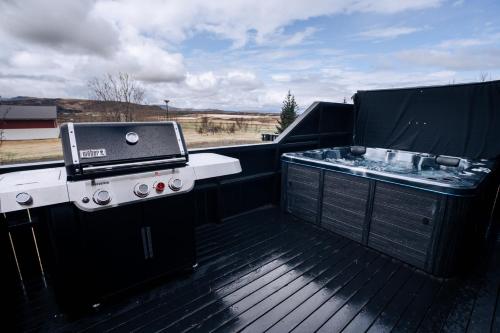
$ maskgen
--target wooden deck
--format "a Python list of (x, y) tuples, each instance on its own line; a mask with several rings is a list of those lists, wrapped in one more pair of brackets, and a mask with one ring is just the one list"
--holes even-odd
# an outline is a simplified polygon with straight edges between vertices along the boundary
[(215, 332), (315, 332), (415, 332), (500, 332), (499, 284), (500, 280), (500, 249), (498, 245), (464, 276), (443, 281), (431, 277), (413, 268), (342, 237), (296, 220), (290, 216), (281, 216), (278, 208), (265, 208), (228, 220), (223, 225), (207, 225), (197, 229), (199, 266), (193, 275), (168, 280), (145, 291), (103, 304), (92, 313), (74, 318), (61, 313), (53, 300), (50, 289), (30, 287), (29, 297), (16, 311), (20, 330), (27, 331), (94, 332), (184, 332), (188, 331)]

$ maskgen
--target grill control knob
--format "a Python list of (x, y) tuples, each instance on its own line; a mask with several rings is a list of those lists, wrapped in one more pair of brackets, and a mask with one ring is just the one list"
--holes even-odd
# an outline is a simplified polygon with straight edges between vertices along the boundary
[(149, 194), (150, 190), (148, 185), (143, 183), (141, 184), (142, 183), (135, 185), (134, 190), (134, 194), (139, 197), (145, 197)]
[(108, 204), (111, 200), (111, 198), (110, 193), (106, 190), (98, 190), (94, 193), (93, 197), (93, 201), (97, 204), (100, 205), (104, 205)]
[(170, 189), (174, 191), (178, 191), (182, 188), (183, 184), (182, 180), (178, 178), (171, 178), (168, 184)]
[(154, 182), (156, 183), (152, 186), (155, 188), (158, 193), (160, 193), (164, 191), (165, 187), (166, 186), (164, 182), (158, 181), (160, 182)]
[(21, 192), (16, 195), (16, 202), (21, 205), (28, 205), (32, 203), (33, 201), (32, 196), (29, 194), (25, 192)]

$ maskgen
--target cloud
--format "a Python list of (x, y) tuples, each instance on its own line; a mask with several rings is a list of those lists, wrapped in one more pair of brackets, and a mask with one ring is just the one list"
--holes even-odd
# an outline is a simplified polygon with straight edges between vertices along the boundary
[[(398, 70), (381, 70), (365, 71), (355, 70), (339, 67), (327, 68), (322, 71), (322, 81), (327, 82), (335, 82), (334, 86), (338, 92), (343, 94), (348, 97), (358, 90), (363, 90), (387, 88), (400, 87), (407, 87), (427, 85), (439, 85), (446, 84), (455, 78), (457, 73), (453, 71), (440, 71), (412, 70), (403, 72)], [(337, 100), (340, 99), (338, 94)]]
[(357, 35), (363, 38), (370, 39), (391, 39), (396, 38), (400, 36), (407, 35), (420, 31), (424, 30), (426, 28), (421, 28), (402, 26), (390, 26), (392, 27), (375, 28), (361, 32)]
[[(46, 97), (48, 98), (52, 97), (69, 98), (77, 96), (81, 96), (82, 89), (85, 89), (84, 85), (66, 78), (41, 75), (9, 74), (3, 72), (0, 76), (0, 90), (5, 97), (22, 96)], [(29, 89), (25, 88), (29, 85)]]
[(500, 33), (495, 32), (485, 36), (455, 39), (447, 39), (425, 48), (419, 48), (400, 51), (395, 53), (395, 58), (404, 64), (430, 68), (439, 68), (444, 70), (461, 71), (481, 71), (498, 70), (500, 67)]
[(185, 81), (178, 84), (169, 83), (167, 84), (163, 83), (149, 86), (149, 93), (153, 98), (160, 99), (166, 97), (175, 101), (176, 106), (203, 108), (207, 107), (228, 109), (249, 109), (253, 108), (257, 109), (263, 106), (258, 104), (258, 98), (265, 92), (265, 87), (255, 74), (249, 71), (241, 69), (234, 69), (229, 71), (219, 72), (210, 71), (198, 73), (187, 73)]
[(487, 44), (490, 42), (484, 40), (478, 39), (469, 38), (467, 39), (453, 39), (444, 41), (440, 43), (439, 43), (438, 47), (447, 49), (450, 48), (464, 48), (473, 46), (477, 46)]
[[(341, 35), (334, 45), (340, 49), (329, 49), (320, 43), (338, 39), (324, 39), (323, 29), (329, 29), (328, 25), (315, 24), (314, 18), (323, 17), (333, 21), (340, 15), (346, 15), (351, 22), (359, 18), (355, 14), (372, 15), (387, 22), (392, 14), (438, 7), (445, 1), (438, 0), (345, 0), (327, 1), (321, 0), (293, 1), (285, 0), (265, 1), (221, 0), (216, 1), (194, 0), (174, 1), (152, 0), (86, 0), (78, 1), (52, 0), (38, 1), (34, 0), (0, 1), (0, 46), (0, 91), (3, 96), (29, 95), (52, 97), (87, 97), (86, 81), (92, 77), (120, 71), (127, 72), (144, 84), (150, 102), (157, 103), (166, 98), (172, 99), (175, 106), (216, 107), (231, 109), (278, 109), (288, 89), (295, 93), (301, 107), (305, 108), (314, 100), (341, 101), (360, 88), (364, 89), (425, 83), (444, 83), (458, 75), (455, 68), (430, 65), (432, 69), (412, 69), (417, 64), (410, 54), (391, 54), (386, 57), (411, 66), (404, 68), (372, 69), (373, 62), (362, 49), (348, 49), (350, 42), (342, 44)], [(410, 26), (388, 26), (364, 31), (364, 38), (387, 39), (415, 33), (420, 29)], [(205, 41), (215, 41), (208, 49), (194, 52), (189, 43), (199, 37), (209, 35)], [(442, 58), (453, 56), (450, 43), (436, 48)], [(354, 70), (362, 60), (364, 71)]]
[(475, 47), (484, 45), (493, 44), (500, 42), (500, 33), (496, 32), (492, 32), (486, 36), (482, 36), (473, 38), (451, 39), (445, 40), (436, 45), (440, 48), (446, 49), (459, 48), (464, 48)]
[(118, 65), (115, 71), (123, 71), (133, 73), (135, 78), (146, 82), (179, 82), (185, 79), (185, 69), (182, 55), (178, 53), (171, 53), (167, 52), (156, 45), (152, 41), (143, 40), (125, 46), (118, 56)]
[(291, 80), (291, 75), (287, 74), (275, 74), (271, 76), (272, 79), (277, 82), (290, 82)]
[(67, 80), (63, 77), (54, 76), (48, 75), (36, 75), (14, 74), (0, 73), (0, 79), (11, 79), (35, 81), (39, 81), (60, 82), (67, 82)]
[(261, 85), (255, 74), (251, 72), (242, 70), (232, 70), (228, 72), (220, 74), (215, 74), (211, 71), (196, 74), (188, 73), (185, 82), (188, 87), (196, 91), (208, 91), (221, 89), (226, 90), (227, 88), (234, 89), (242, 89), (246, 91), (252, 90)]
[(24, 69), (29, 68), (33, 69), (46, 68), (58, 68), (57, 64), (50, 58), (48, 58), (39, 54), (27, 51), (17, 51), (12, 53), (11, 57), (8, 60), (9, 65), (14, 68)]
[(427, 77), (431, 79), (436, 79), (440, 80), (441, 84), (447, 80), (448, 80), (452, 79), (456, 77), (458, 73), (455, 71), (445, 70), (443, 71), (432, 72), (428, 74), (427, 73)]
[(451, 51), (447, 50), (425, 49), (420, 49), (403, 51), (396, 53), (396, 58), (403, 63), (424, 67), (431, 67), (452, 70), (482, 71), (487, 70), (497, 70), (500, 66), (500, 48), (477, 48), (472, 49), (459, 50)]
[(238, 86), (250, 90), (256, 88), (262, 84), (257, 78), (255, 74), (249, 71), (234, 70), (227, 73), (223, 79), (228, 86)]
[[(319, 0), (299, 1), (277, 0), (271, 1), (222, 0), (216, 1), (192, 0), (166, 2), (159, 0), (144, 0), (139, 3), (134, 0), (113, 1), (109, 0), (103, 0), (96, 5), (96, 11), (118, 25), (129, 24), (137, 28), (140, 32), (173, 42), (180, 42), (197, 32), (202, 31), (212, 33), (220, 38), (231, 40), (234, 47), (241, 47), (252, 41), (261, 44), (274, 39), (284, 26), (296, 21), (304, 21), (314, 17), (356, 12), (390, 14), (406, 11), (437, 7), (444, 1), (440, 0), (402, 0), (398, 1), (382, 0), (348, 1), (344, 0), (330, 1)], [(301, 32), (291, 39), (292, 44), (294, 39), (300, 42)], [(312, 30), (306, 30), (302, 34), (313, 34)]]
[(53, 0), (49, 3), (44, 1), (30, 0), (23, 0), (19, 1), (0, 1), (0, 12), (2, 12), (2, 18), (0, 22), (0, 28), (9, 34), (21, 40), (53, 48), (68, 53), (87, 53), (107, 56), (113, 53), (118, 46), (118, 31), (107, 21), (101, 17), (97, 16), (93, 10), (94, 1), (88, 0), (73, 1)]
[(215, 76), (213, 72), (209, 71), (209, 72), (202, 73), (197, 75), (188, 73), (186, 77), (186, 83), (189, 88), (193, 90), (202, 91), (213, 90), (216, 86), (219, 80)]
[(428, 8), (434, 8), (439, 6), (445, 1), (441, 0), (416, 0), (418, 1), (404, 0), (397, 1), (389, 0), (369, 0), (367, 1), (357, 1), (351, 2), (346, 11), (351, 13), (356, 11), (363, 12), (369, 12), (385, 14), (392, 14), (405, 11), (412, 10), (420, 10)]
[(307, 27), (305, 30), (297, 32), (285, 40), (283, 44), (286, 46), (292, 46), (300, 44), (306, 39), (314, 34), (314, 33), (318, 31), (318, 29), (314, 27)]

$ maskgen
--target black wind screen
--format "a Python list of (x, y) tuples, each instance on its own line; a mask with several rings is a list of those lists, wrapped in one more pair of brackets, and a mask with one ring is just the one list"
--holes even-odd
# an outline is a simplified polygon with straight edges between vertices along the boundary
[(358, 91), (355, 96), (356, 121), (355, 128), (355, 144), (366, 146), (397, 149), (473, 158), (492, 158), (500, 155), (500, 80), (491, 82), (433, 87), (367, 91)]

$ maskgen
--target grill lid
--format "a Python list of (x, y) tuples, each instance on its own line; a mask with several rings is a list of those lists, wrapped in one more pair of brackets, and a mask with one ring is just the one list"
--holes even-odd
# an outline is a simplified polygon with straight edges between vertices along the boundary
[(188, 154), (180, 126), (175, 122), (150, 122), (144, 123), (134, 122), (132, 123), (66, 123), (61, 126), (61, 134), (65, 164), (69, 178), (82, 177), (104, 173), (125, 172), (135, 172), (139, 170), (178, 165), (185, 165), (188, 160)]

